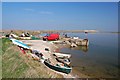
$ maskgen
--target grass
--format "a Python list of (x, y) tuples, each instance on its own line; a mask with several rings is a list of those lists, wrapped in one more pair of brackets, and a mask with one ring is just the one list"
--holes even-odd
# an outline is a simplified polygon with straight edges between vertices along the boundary
[(0, 39), (0, 79), (2, 79), (2, 39)]
[(6, 39), (2, 39), (2, 45), (3, 43), (2, 50), (2, 78), (62, 78), (63, 76), (52, 71), (47, 68), (44, 64), (39, 62), (32, 59), (32, 57), (29, 57), (26, 55), (30, 53), (24, 54), (22, 54), (22, 53), (17, 46), (12, 44), (12, 43), (9, 39), (5, 38)]

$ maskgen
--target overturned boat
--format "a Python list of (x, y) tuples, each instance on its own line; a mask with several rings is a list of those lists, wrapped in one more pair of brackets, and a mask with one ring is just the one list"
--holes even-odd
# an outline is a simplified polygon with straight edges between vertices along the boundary
[(25, 49), (30, 49), (30, 47), (21, 41), (14, 39), (10, 38), (12, 39), (10, 39), (13, 43), (14, 44)]
[(62, 65), (59, 64), (53, 65), (47, 58), (44, 62), (45, 65), (54, 70), (68, 74), (71, 72), (72, 68), (71, 67), (64, 64)]

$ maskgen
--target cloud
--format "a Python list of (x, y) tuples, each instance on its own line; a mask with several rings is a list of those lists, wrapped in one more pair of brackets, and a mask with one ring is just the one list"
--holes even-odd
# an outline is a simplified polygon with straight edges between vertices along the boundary
[(47, 11), (40, 11), (40, 14), (53, 14), (53, 12)]
[(26, 11), (34, 11), (34, 9), (28, 8), (23, 9)]
[(30, 12), (36, 11), (38, 13), (42, 14), (49, 15), (53, 14), (53, 12), (47, 11), (37, 11), (33, 9), (29, 8), (26, 8), (23, 10), (28, 11), (32, 11)]

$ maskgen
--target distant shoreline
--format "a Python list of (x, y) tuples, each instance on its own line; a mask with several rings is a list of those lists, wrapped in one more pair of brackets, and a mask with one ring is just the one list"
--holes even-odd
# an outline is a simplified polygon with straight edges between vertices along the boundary
[(9, 30), (5, 29), (7, 30), (0, 30), (0, 32), (5, 31), (12, 31), (10, 30), (15, 31), (36, 31), (40, 32), (38, 31), (45, 32), (50, 32), (48, 31), (53, 32), (98, 32), (98, 30), (19, 30), (15, 29), (17, 30), (13, 29), (14, 30), (10, 29)]
[[(120, 32), (110, 31), (106, 31), (92, 30), (13, 30), (11, 31), (16, 32), (16, 33), (19, 32), (28, 32), (32, 33), (30, 32), (39, 33), (37, 34), (42, 33), (46, 33), (53, 32), (66, 33), (86, 33), (84, 32), (91, 33), (120, 33)], [(10, 32), (11, 30), (4, 30), (0, 30), (0, 32), (6, 32), (4, 33)]]

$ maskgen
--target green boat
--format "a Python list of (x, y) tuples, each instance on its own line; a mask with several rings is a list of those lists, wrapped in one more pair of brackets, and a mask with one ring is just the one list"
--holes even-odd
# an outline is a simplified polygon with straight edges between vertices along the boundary
[(34, 36), (32, 36), (31, 39), (34, 40), (39, 40), (41, 39)]
[(45, 65), (54, 70), (68, 74), (71, 72), (72, 68), (66, 65), (62, 66), (58, 65), (60, 64), (52, 65), (51, 62), (49, 60), (45, 60), (44, 63)]

